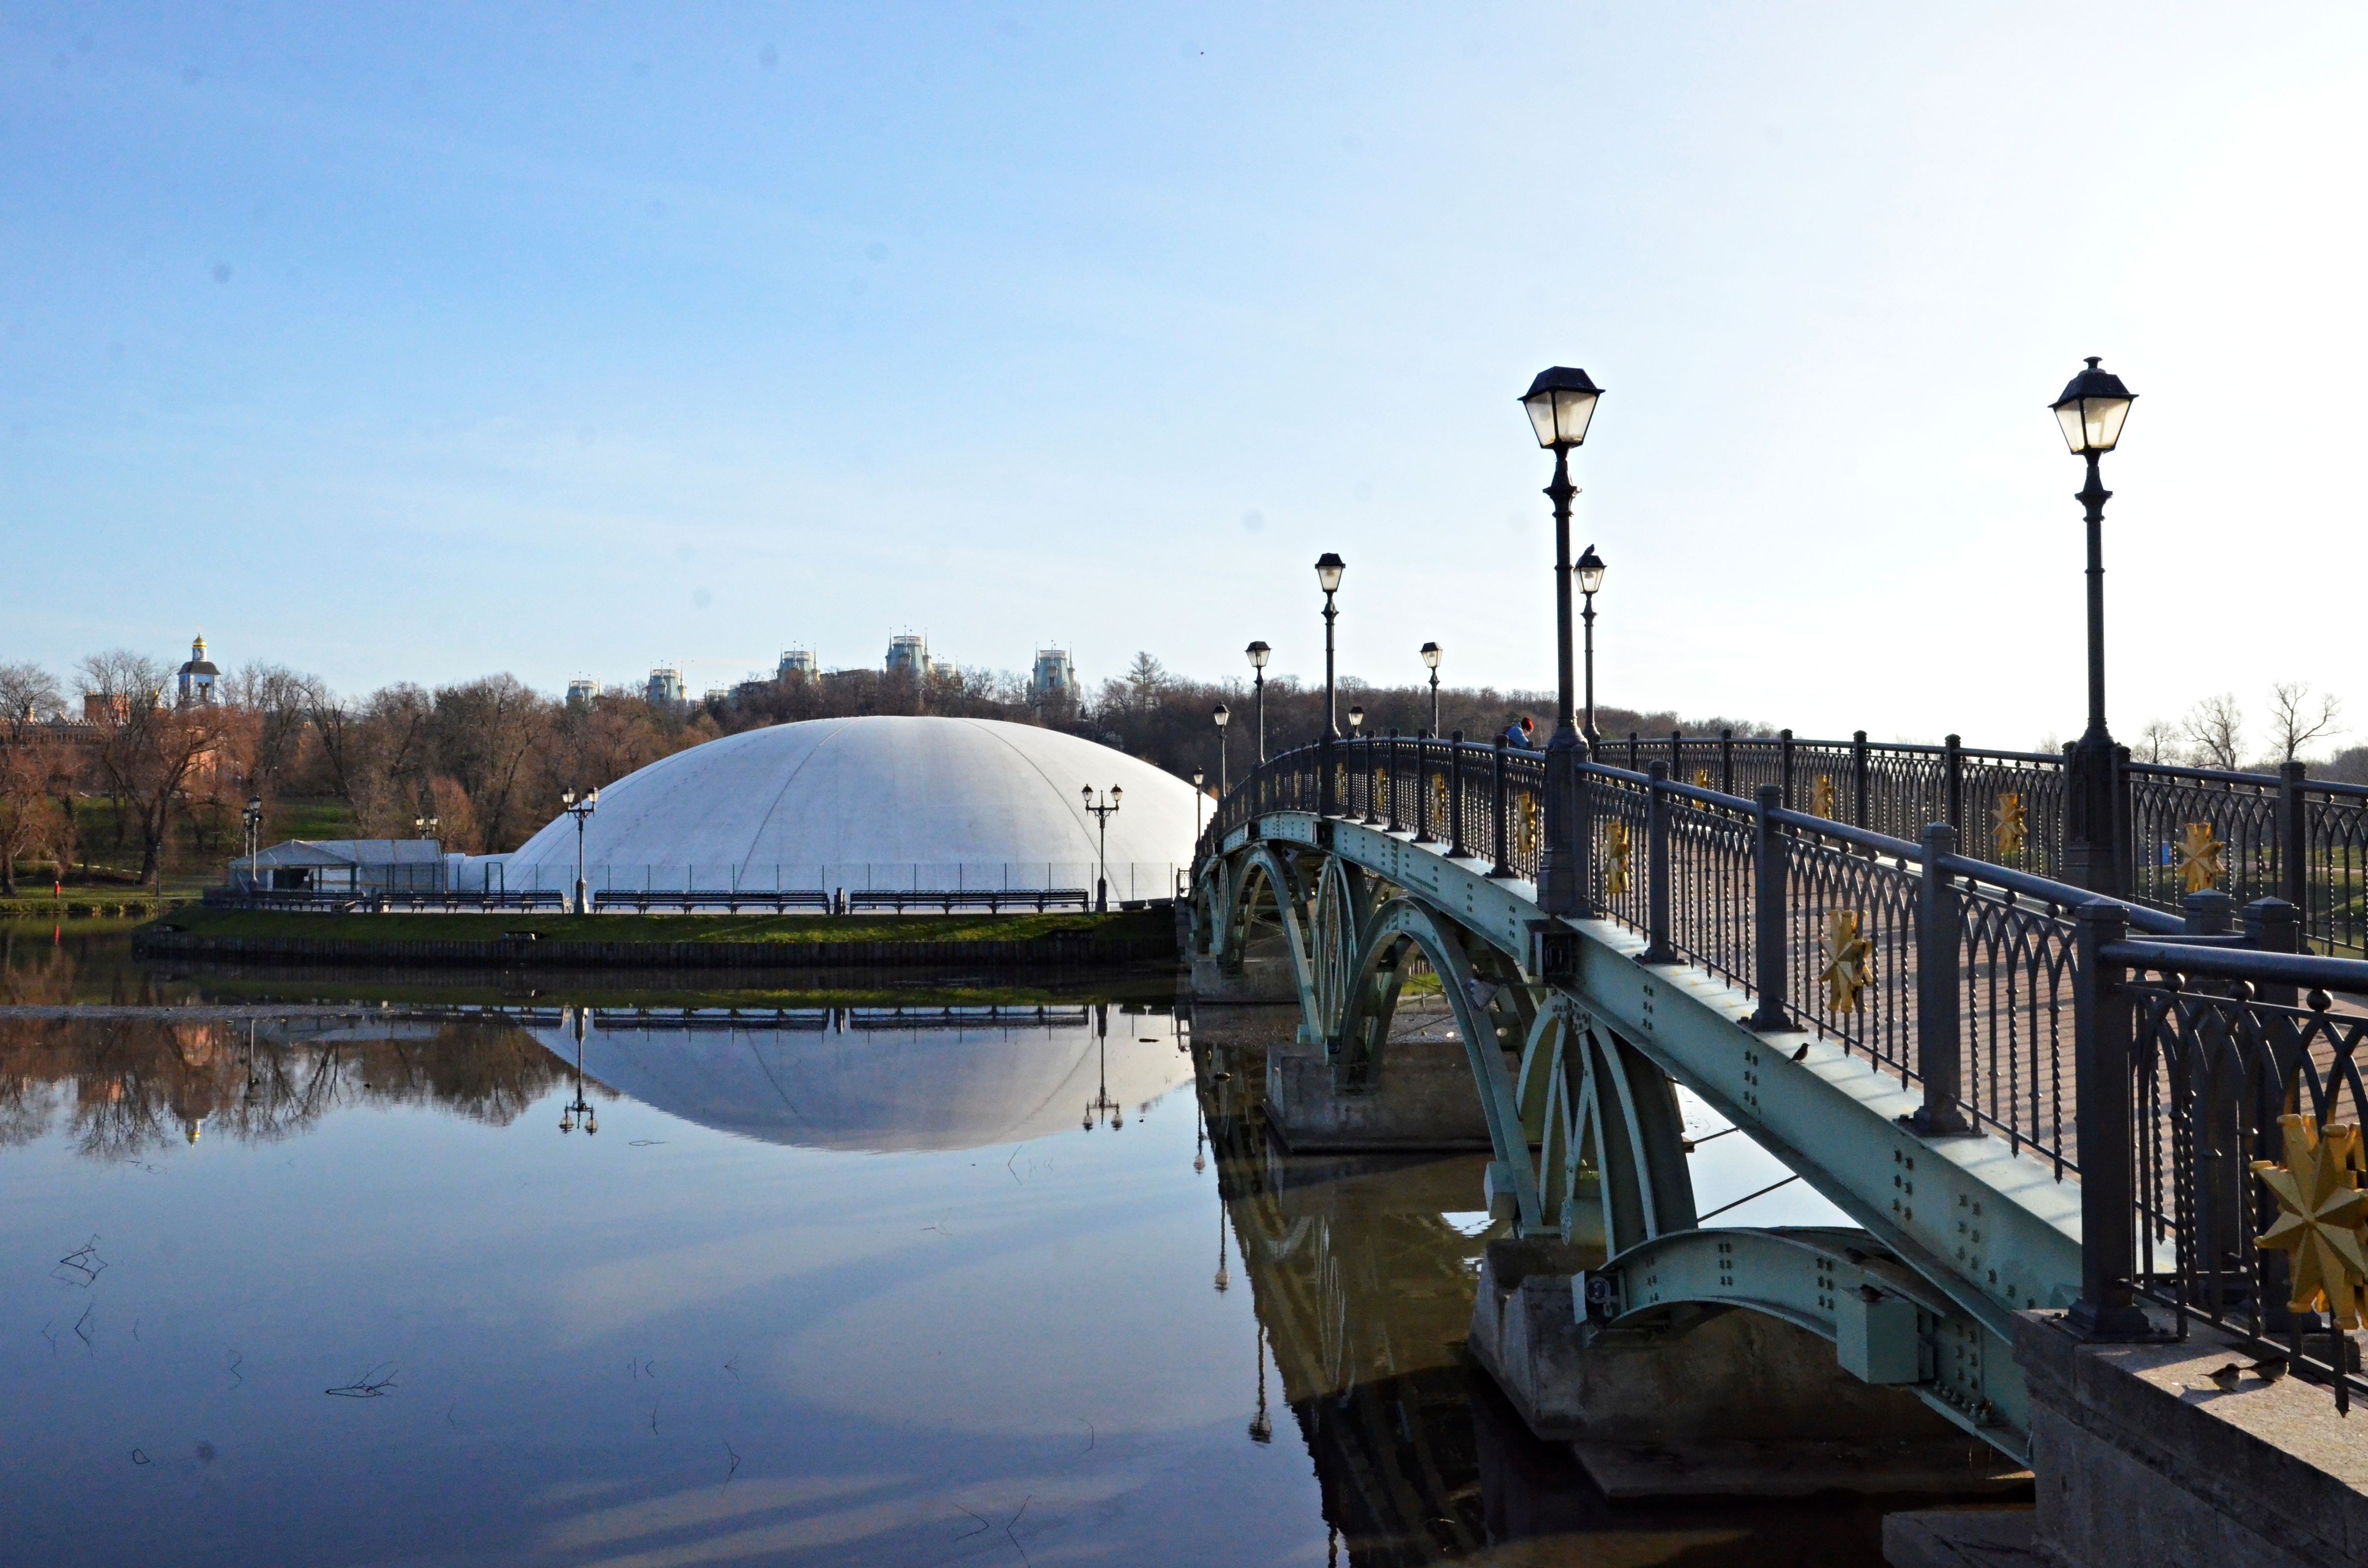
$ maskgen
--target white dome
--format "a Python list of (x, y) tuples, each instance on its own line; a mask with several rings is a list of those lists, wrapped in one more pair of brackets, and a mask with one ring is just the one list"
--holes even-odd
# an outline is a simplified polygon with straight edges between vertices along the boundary
[[(1121, 809), (1107, 824), (1111, 898), (1167, 897), (1191, 855), (1196, 828), (1195, 791), (1188, 783), (1130, 756), (1075, 736), (1024, 724), (960, 718), (874, 716), (801, 722), (742, 733), (679, 752), (605, 788), (583, 834), (587, 882), (598, 888), (1091, 888), (1097, 862), (1098, 829), (1079, 790), (1123, 788)], [(577, 864), (576, 824), (562, 813), (504, 860), (499, 879), (511, 890), (572, 887)]]
[[(1178, 1050), (1173, 1018), (1105, 1009), (1109, 1038), (1099, 1040), (1092, 1006), (1050, 1006), (1042, 1018), (906, 1018), (886, 1009), (821, 1010), (803, 1027), (690, 1028), (664, 1017), (591, 1020), (583, 1045), (586, 1075), (643, 1104), (705, 1127), (764, 1142), (848, 1151), (954, 1150), (1019, 1142), (1078, 1128), (1099, 1101), (1128, 1123), (1193, 1074), (1191, 1057)], [(529, 1029), (554, 1055), (572, 1066), (575, 1041), (564, 1025)]]

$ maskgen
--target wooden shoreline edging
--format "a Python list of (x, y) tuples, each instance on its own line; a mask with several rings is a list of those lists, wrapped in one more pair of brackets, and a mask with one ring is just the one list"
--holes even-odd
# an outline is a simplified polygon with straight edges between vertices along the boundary
[(138, 956), (266, 962), (555, 969), (599, 968), (773, 970), (826, 968), (948, 967), (1083, 968), (1174, 962), (1178, 949), (1167, 937), (1113, 939), (1060, 934), (1023, 940), (788, 942), (597, 942), (542, 939), (364, 941), (328, 938), (213, 937), (185, 933), (143, 932), (134, 939)]

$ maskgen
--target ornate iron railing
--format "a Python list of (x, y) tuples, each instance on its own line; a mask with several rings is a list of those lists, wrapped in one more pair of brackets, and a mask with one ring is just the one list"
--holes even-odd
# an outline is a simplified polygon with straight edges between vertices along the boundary
[[(2288, 1119), (2311, 1131), (2368, 1119), (2359, 1057), (2368, 1054), (2368, 1013), (2338, 1006), (2336, 994), (2368, 997), (2368, 961), (2303, 954), (2305, 916), (2358, 942), (2362, 792), (2301, 779), (2178, 770), (2130, 767), (2133, 841), (2176, 819), (2206, 823), (2235, 853), (2172, 886), (2141, 879), (2142, 900), (2112, 900), (1960, 848), (1959, 831), (1937, 814), (1910, 837), (1838, 819), (1859, 812), (1895, 824), (1919, 801), (1967, 815), (1967, 801), (2058, 786), (2036, 767), (2054, 759), (1942, 748), (1779, 747), (1722, 738), (1713, 777), (1751, 785), (1751, 797), (1694, 782), (1709, 771), (1694, 741), (1673, 736), (1643, 770), (1578, 763), (1572, 844), (1585, 915), (1615, 921), (1645, 937), (1642, 960), (1697, 962), (1757, 998), (1756, 1028), (1808, 1030), (1866, 1060), (1922, 1096), (1914, 1125), (1928, 1136), (1996, 1135), (2081, 1184), (2085, 1306), (2096, 1323), (2129, 1322), (2140, 1299), (2169, 1312), (2179, 1332), (2198, 1316), (2286, 1358), (2306, 1377), (2368, 1392), (2323, 1314), (2289, 1308), (2282, 1256), (2258, 1245), (2272, 1207), (2248, 1162), (2287, 1163)], [(1264, 812), (1318, 811), (1329, 766), (1336, 816), (1394, 832), (1498, 878), (1535, 881), (1543, 858), (1544, 756), (1496, 744), (1388, 737), (1304, 748), (1273, 758), (1220, 804), (1201, 847), (1206, 857)], [(1823, 812), (1784, 804), (1788, 775), (1798, 796), (1804, 754), (1811, 767), (1845, 766), (1851, 794), (1812, 791)], [(2298, 862), (2313, 867), (2308, 904), (2271, 896)], [(2240, 931), (2226, 886), (2248, 895)]]

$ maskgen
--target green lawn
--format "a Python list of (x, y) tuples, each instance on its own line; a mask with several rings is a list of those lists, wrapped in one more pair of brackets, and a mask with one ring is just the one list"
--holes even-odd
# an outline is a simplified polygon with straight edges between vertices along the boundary
[(749, 943), (1022, 941), (1064, 933), (1088, 934), (1112, 940), (1167, 938), (1173, 933), (1173, 915), (1167, 911), (993, 915), (727, 915), (452, 914), (334, 915), (190, 910), (175, 911), (169, 923), (192, 935), (241, 937), (286, 937), (366, 941), (489, 940), (507, 933), (532, 931), (546, 940), (616, 943), (670, 942)]

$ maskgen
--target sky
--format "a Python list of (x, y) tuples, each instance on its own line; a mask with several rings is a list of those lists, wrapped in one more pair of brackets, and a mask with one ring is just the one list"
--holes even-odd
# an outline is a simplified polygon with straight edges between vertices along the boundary
[(270, 659), (355, 690), (510, 671), (546, 689), (679, 664), (695, 693), (812, 647), (826, 667), (871, 664), (906, 629), (960, 665), (1018, 670), (1055, 642), (1096, 681), (1146, 650), (1179, 674), (1245, 676), (1244, 643), (1271, 642), (1277, 671), (1321, 678), (1317, 553), (1341, 553), (1340, 669), (1373, 683), (1414, 681), (1434, 639), (1451, 683), (1546, 687), (1554, 667), (1550, 470), (1515, 401), (1540, 368), (1580, 365), (1608, 390), (1576, 468), (1576, 540), (1604, 555), (1598, 683), (1604, 701), (1839, 733), (2020, 746), (2072, 738), (2083, 723), (2080, 473), (2045, 406), (2091, 353), (2140, 395), (2106, 476), (2111, 715), (2123, 736), (2225, 689), (2258, 717), (2274, 680), (2336, 692), (2368, 735), (2368, 684), (2357, 680), (2362, 386), (2368, 11), (2337, 6), (414, 5), (12, 5), (0, 9), (0, 656), (52, 666), (121, 644), (174, 660), (200, 630), (225, 666)]

